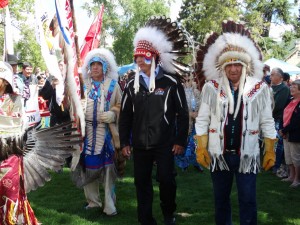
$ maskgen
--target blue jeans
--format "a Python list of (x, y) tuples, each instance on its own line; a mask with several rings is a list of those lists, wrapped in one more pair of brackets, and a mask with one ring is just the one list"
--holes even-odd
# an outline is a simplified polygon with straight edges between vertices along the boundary
[(275, 164), (274, 166), (275, 170), (279, 169), (279, 168), (282, 163), (284, 156), (284, 151), (283, 140), (282, 136), (280, 136), (278, 132), (278, 131), (283, 128), (281, 128), (281, 123), (283, 122), (279, 121), (275, 121), (275, 128), (277, 132), (276, 138), (278, 138), (278, 140), (276, 148), (276, 159)]
[(216, 225), (232, 225), (231, 204), (230, 199), (230, 195), (232, 187), (233, 181), (234, 176), (235, 176), (238, 194), (239, 208), (240, 225), (257, 225), (257, 217), (256, 194), (256, 174), (252, 173), (243, 174), (238, 172), (240, 160), (240, 156), (237, 154), (226, 153), (224, 157), (229, 167), (230, 171), (225, 170), (223, 171), (218, 170), (218, 171), (211, 172), (211, 176), (213, 184), (213, 188), (215, 201), (215, 219)]

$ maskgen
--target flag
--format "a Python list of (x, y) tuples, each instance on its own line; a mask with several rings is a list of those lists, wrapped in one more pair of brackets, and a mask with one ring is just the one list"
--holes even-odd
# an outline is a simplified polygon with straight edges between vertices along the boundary
[(41, 52), (44, 60), (46, 64), (48, 70), (50, 74), (54, 75), (59, 81), (60, 84), (56, 87), (56, 90), (60, 90), (60, 91), (56, 96), (56, 100), (58, 105), (61, 105), (63, 98), (64, 87), (62, 78), (61, 73), (59, 69), (58, 62), (56, 55), (51, 53), (49, 50), (47, 42), (45, 36), (41, 20), (45, 17), (45, 12), (44, 14), (39, 10), (42, 3), (42, 0), (36, 0), (35, 3), (35, 23), (36, 29), (35, 27), (36, 33), (36, 38), (41, 47)]
[(57, 0), (55, 0), (55, 4), (56, 14), (59, 26), (64, 39), (67, 44), (70, 44), (70, 36), (68, 30), (66, 28), (66, 19), (65, 15), (62, 11), (62, 10), (59, 6)]
[(7, 6), (9, 2), (7, 1), (9, 0), (0, 0), (0, 8), (3, 8)]
[(76, 91), (79, 97), (81, 96), (80, 83), (80, 81), (78, 71), (77, 58), (75, 42), (75, 35), (73, 23), (73, 13), (71, 7), (70, 1), (68, 0), (66, 0), (65, 3), (64, 8), (65, 6), (65, 12), (68, 30), (69, 32), (71, 50), (64, 54), (69, 54), (68, 57), (72, 57), (74, 65), (73, 74), (76, 87)]
[[(60, 18), (61, 23), (59, 27), (65, 43), (61, 45), (62, 51), (64, 55), (64, 59), (67, 66), (67, 72), (66, 81), (68, 85), (69, 89), (69, 96), (71, 100), (71, 105), (72, 113), (70, 113), (71, 119), (79, 123), (80, 121), (81, 130), (83, 137), (84, 135), (85, 127), (85, 123), (84, 114), (81, 103), (80, 82), (77, 65), (77, 58), (75, 44), (75, 36), (73, 24), (73, 13), (71, 7), (70, 0), (55, 0), (64, 3), (59, 6), (56, 2), (57, 11), (56, 16)], [(66, 41), (66, 37), (68, 38)]]
[(86, 54), (93, 49), (98, 47), (100, 42), (98, 37), (100, 34), (102, 26), (102, 21), (104, 9), (104, 5), (102, 4), (99, 12), (97, 16), (94, 20), (89, 30), (88, 31), (84, 40), (85, 41), (81, 47), (80, 52), (81, 52), (80, 55), (82, 61), (84, 61)]

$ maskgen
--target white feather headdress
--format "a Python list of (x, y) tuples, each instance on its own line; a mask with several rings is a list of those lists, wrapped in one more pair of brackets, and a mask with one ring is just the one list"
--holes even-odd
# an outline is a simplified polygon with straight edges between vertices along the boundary
[[(188, 47), (187, 34), (176, 22), (172, 22), (170, 18), (167, 18), (163, 16), (153, 17), (146, 23), (145, 27), (139, 29), (135, 36), (133, 43), (135, 55), (143, 55), (147, 58), (151, 59), (151, 70), (149, 91), (152, 92), (155, 88), (155, 77), (154, 73), (155, 67), (155, 62), (152, 56), (154, 53), (158, 58), (158, 63), (162, 66), (163, 70), (169, 73), (182, 75), (182, 74), (190, 72), (189, 66), (176, 60), (177, 58), (190, 54), (186, 50)], [(139, 89), (139, 71), (137, 71), (134, 84), (135, 94)]]
[(172, 64), (172, 56), (170, 53), (173, 47), (173, 43), (169, 41), (168, 40), (166, 35), (160, 30), (159, 30), (155, 27), (146, 27), (139, 29), (135, 36), (133, 44), (134, 44), (135, 52), (137, 48), (140, 41), (145, 41), (145, 40), (151, 43), (153, 50), (151, 51), (155, 51), (159, 56), (160, 61), (163, 67), (166, 71), (171, 73), (175, 73), (175, 69), (173, 65)]
[[(222, 22), (222, 28), (223, 32), (221, 35), (214, 33), (207, 35), (205, 43), (199, 47), (197, 54), (197, 64), (196, 75), (199, 80), (203, 80), (203, 76), (207, 80), (220, 79), (219, 92), (221, 91), (221, 87), (224, 85), (225, 91), (229, 99), (229, 112), (231, 115), (235, 110), (234, 117), (236, 118), (240, 104), (241, 97), (244, 89), (244, 84), (247, 76), (251, 76), (260, 79), (263, 77), (263, 64), (261, 51), (255, 42), (251, 37), (250, 33), (243, 25), (230, 20)], [(226, 65), (239, 63), (243, 66), (242, 73), (240, 80), (238, 99), (238, 103), (234, 111), (234, 106), (233, 97), (229, 86), (229, 82), (224, 69), (225, 69)]]
[(207, 80), (210, 80), (220, 78), (222, 75), (222, 70), (226, 65), (234, 63), (239, 62), (245, 66), (247, 70), (247, 75), (255, 77), (261, 79), (263, 76), (263, 64), (260, 58), (261, 55), (254, 43), (249, 37), (240, 35), (239, 33), (224, 33), (223, 35), (219, 36), (215, 43), (210, 46), (206, 55), (203, 61), (203, 70)]
[(106, 77), (117, 80), (118, 78), (118, 68), (116, 63), (115, 58), (113, 54), (110, 50), (102, 48), (97, 48), (99, 49), (94, 49), (89, 52), (86, 56), (82, 69), (83, 78), (86, 79), (89, 77), (89, 64), (90, 60), (94, 57), (99, 57), (105, 61), (106, 61), (107, 65), (107, 71), (105, 75), (105, 77)]

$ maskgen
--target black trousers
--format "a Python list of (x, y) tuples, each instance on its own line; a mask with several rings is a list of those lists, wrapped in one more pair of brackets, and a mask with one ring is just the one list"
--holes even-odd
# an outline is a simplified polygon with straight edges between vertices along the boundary
[(153, 191), (152, 176), (152, 171), (154, 162), (156, 162), (157, 170), (156, 179), (159, 183), (160, 199), (160, 204), (162, 212), (165, 217), (172, 217), (176, 209), (176, 205), (175, 201), (176, 197), (176, 187), (177, 189), (175, 178), (176, 174), (174, 166), (174, 156), (172, 150), (172, 146), (167, 148), (146, 150), (138, 149), (134, 149), (133, 153), (134, 167), (134, 178), (136, 189), (138, 208), (138, 218), (139, 222), (143, 225), (155, 225), (156, 222), (152, 214)]

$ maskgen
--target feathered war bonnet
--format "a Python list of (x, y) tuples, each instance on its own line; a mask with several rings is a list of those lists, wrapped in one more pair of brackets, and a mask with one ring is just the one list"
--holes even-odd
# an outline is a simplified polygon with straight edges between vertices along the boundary
[(104, 78), (109, 78), (117, 80), (118, 79), (118, 75), (117, 70), (118, 72), (118, 67), (116, 63), (115, 58), (112, 52), (107, 49), (101, 48), (97, 48), (99, 49), (94, 49), (89, 52), (86, 56), (84, 63), (82, 67), (82, 72), (84, 79), (85, 79), (89, 78), (90, 72), (90, 67), (93, 62), (100, 62), (102, 65), (103, 70)]
[[(188, 47), (188, 43), (185, 32), (180, 28), (176, 22), (172, 22), (170, 18), (167, 18), (163, 16), (157, 17), (151, 17), (144, 27), (139, 29), (136, 34), (133, 41), (134, 47), (134, 57), (142, 56), (151, 64), (150, 79), (149, 91), (152, 92), (155, 90), (155, 75), (156, 61), (160, 65), (165, 72), (173, 74), (181, 74), (189, 72), (188, 65), (182, 63), (176, 60), (178, 57), (186, 56), (189, 52), (185, 51)], [(136, 94), (139, 90), (139, 69), (138, 67), (135, 75), (134, 88)], [(158, 57), (155, 60), (154, 56)]]
[[(196, 74), (198, 79), (205, 76), (206, 80), (212, 80), (220, 78), (220, 82), (218, 88), (218, 99), (220, 96), (221, 88), (224, 84), (226, 93), (229, 99), (229, 113), (234, 114), (234, 118), (236, 118), (240, 104), (242, 95), (244, 88), (246, 76), (251, 76), (262, 80), (263, 74), (262, 54), (258, 46), (252, 38), (249, 31), (241, 24), (230, 21), (223, 21), (222, 26), (222, 34), (220, 35), (214, 32), (206, 36), (204, 44), (199, 46), (199, 49), (197, 53), (197, 65)], [(225, 68), (227, 65), (240, 63), (243, 67), (239, 86), (238, 103), (235, 111), (233, 97), (231, 93), (230, 84), (225, 72)], [(217, 112), (219, 109), (217, 106)]]

